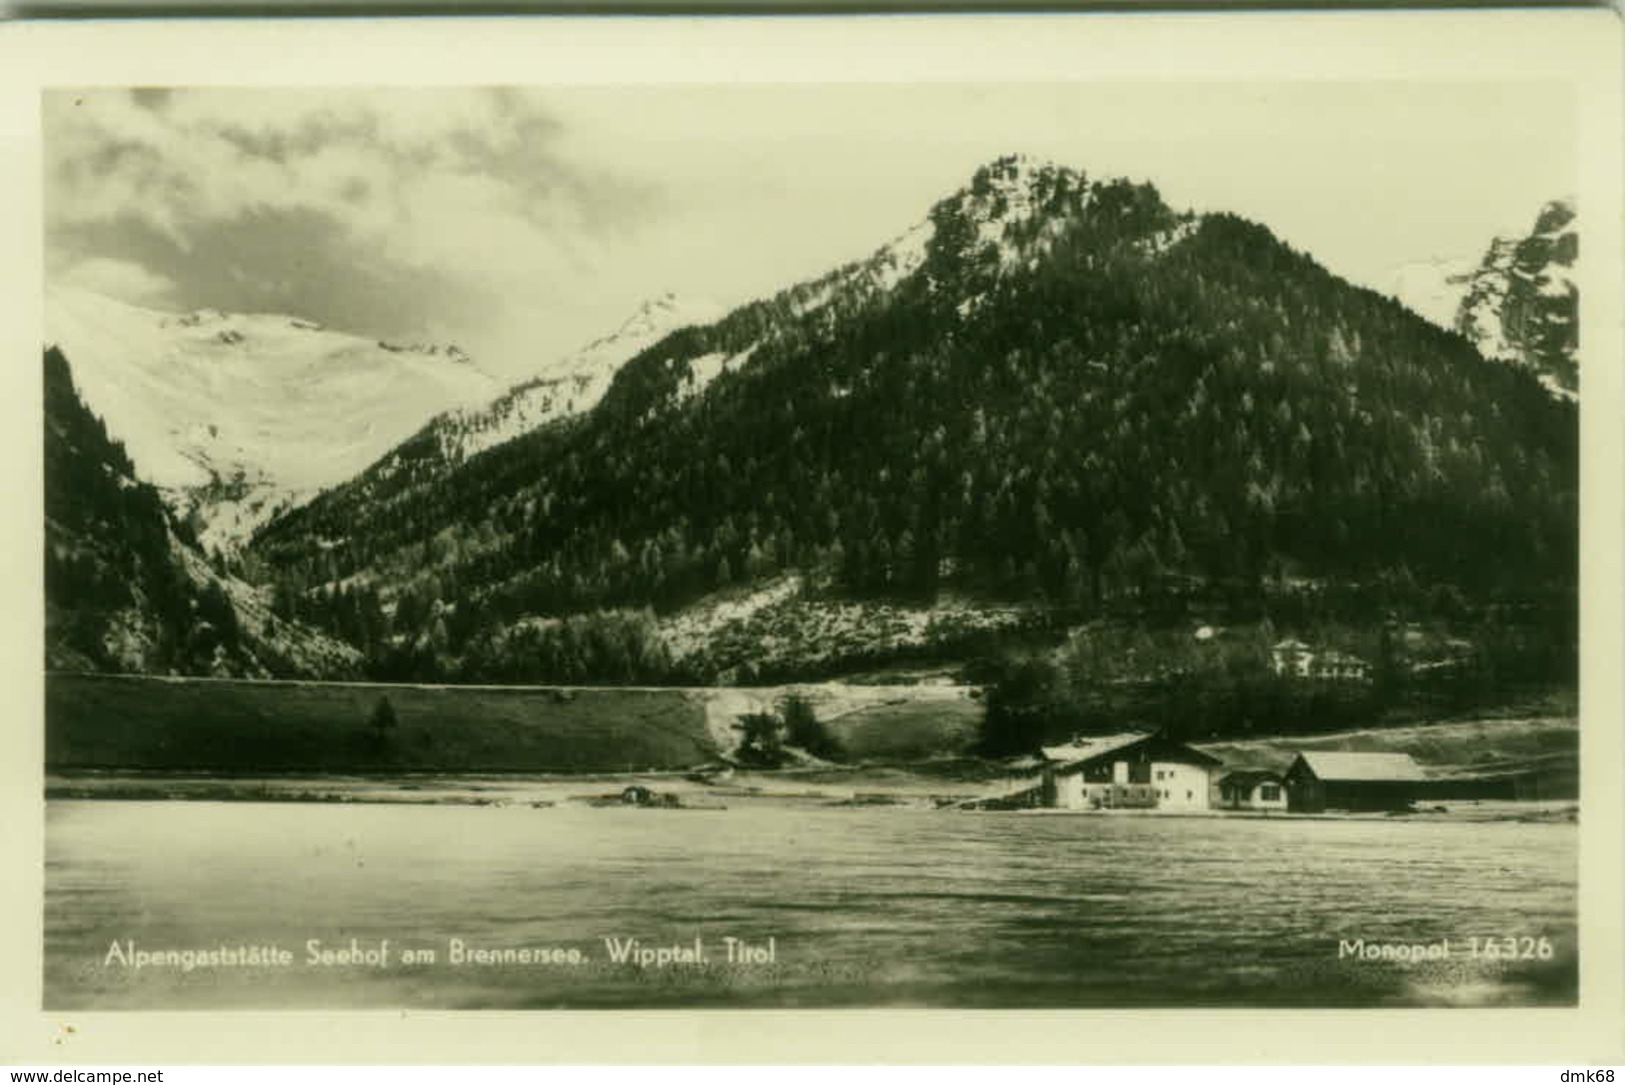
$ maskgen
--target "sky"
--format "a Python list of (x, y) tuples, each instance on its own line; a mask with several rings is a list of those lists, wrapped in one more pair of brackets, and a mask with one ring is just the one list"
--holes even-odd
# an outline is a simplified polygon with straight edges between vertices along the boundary
[(1175, 209), (1229, 210), (1259, 221), (1342, 276), (1386, 291), (1404, 264), (1478, 257), (1494, 234), (1528, 230), (1542, 204), (1577, 188), (1574, 105), (1567, 84), (1535, 82), (1168, 82), (1150, 83), (683, 85), (397, 89), (320, 88), (48, 90), (43, 99), (46, 168), (45, 263), (48, 285), (86, 288), (149, 307), (287, 313), (374, 338), (458, 343), (492, 374), (517, 380), (540, 372), (627, 319), (642, 301), (669, 291), (697, 303), (732, 307), (866, 255), (907, 229), (993, 157), (1020, 152), (1102, 176), (1151, 181)]

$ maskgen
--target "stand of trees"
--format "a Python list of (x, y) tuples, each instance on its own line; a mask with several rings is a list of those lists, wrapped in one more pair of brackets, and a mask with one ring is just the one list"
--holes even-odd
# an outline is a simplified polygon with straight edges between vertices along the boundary
[(803, 695), (791, 691), (781, 698), (773, 711), (760, 711), (741, 715), (735, 725), (741, 736), (734, 755), (743, 765), (765, 768), (781, 767), (792, 759), (790, 747), (824, 760), (839, 760), (843, 754), (840, 746), (817, 716), (812, 703)]
[(226, 590), (216, 580), (198, 584), (188, 576), (176, 548), (196, 545), (183, 525), (172, 522), (156, 489), (139, 481), (123, 445), (109, 437), (104, 423), (80, 400), (66, 357), (54, 347), (43, 354), (45, 514), (44, 578), (47, 616), (47, 662), (100, 669), (206, 674), (241, 655), (243, 640), (238, 615)]
[[(1190, 624), (1156, 630), (1141, 624), (1095, 623), (1054, 649), (1019, 649), (986, 658), (973, 668), (973, 677), (989, 686), (979, 752), (989, 756), (1019, 755), (1079, 734), (1114, 732), (1134, 727), (1158, 730), (1185, 741), (1253, 735), (1330, 731), (1493, 708), (1524, 699), (1572, 695), (1578, 679), (1573, 632), (1560, 610), (1508, 613), (1490, 608), (1456, 624), (1391, 620), (1363, 626), (1326, 622), (1310, 627), (1277, 626), (1269, 620), (1193, 634)], [(1272, 646), (1289, 636), (1302, 637), (1316, 654), (1336, 653), (1364, 664), (1357, 676), (1302, 676), (1276, 669)]]

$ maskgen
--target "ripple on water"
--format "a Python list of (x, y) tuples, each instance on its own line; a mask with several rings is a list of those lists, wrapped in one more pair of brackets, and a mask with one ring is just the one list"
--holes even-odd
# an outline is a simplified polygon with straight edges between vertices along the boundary
[[(1034, 818), (785, 807), (708, 812), (704, 819), (582, 809), (518, 810), (448, 806), (51, 802), (47, 811), (46, 992), (50, 1008), (308, 1007), (923, 1006), (1280, 1006), (1569, 1004), (1576, 998), (1574, 826), (1129, 818)], [(493, 948), (547, 945), (578, 946), (591, 962), (578, 968), (292, 969), (274, 976), (241, 971), (112, 973), (99, 964), (112, 938), (136, 938), (151, 949), (271, 940), (290, 948), (353, 937), (435, 947), (455, 936)], [(1555, 947), (1552, 961), (1499, 964), (1453, 960), (1447, 969), (1338, 958), (1340, 939), (1410, 942), (1477, 935), (1547, 936)], [(712, 959), (702, 968), (639, 969), (606, 960), (605, 937), (668, 944), (702, 938)], [(759, 967), (719, 964), (723, 936), (775, 940), (776, 961)]]

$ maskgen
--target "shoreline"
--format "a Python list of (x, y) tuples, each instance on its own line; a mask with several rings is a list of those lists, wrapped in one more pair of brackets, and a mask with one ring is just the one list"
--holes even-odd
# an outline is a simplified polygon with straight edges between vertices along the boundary
[[(871, 774), (832, 784), (755, 774), (728, 783), (705, 783), (678, 773), (593, 774), (589, 776), (514, 776), (501, 777), (424, 774), (383, 777), (215, 777), (196, 774), (118, 773), (48, 773), (42, 797), (50, 801), (133, 802), (192, 802), (445, 807), (627, 809), (674, 811), (716, 811), (766, 806), (1050, 818), (1059, 817), (1282, 821), (1414, 821), (1578, 823), (1580, 805), (1574, 800), (1465, 800), (1421, 803), (1407, 811), (1298, 813), (1223, 809), (1164, 811), (1152, 809), (1092, 810), (1047, 809), (975, 810), (962, 805), (977, 792), (973, 785), (916, 776), (900, 780), (892, 769), (883, 780)], [(625, 795), (636, 788), (647, 792), (651, 801), (628, 800)]]

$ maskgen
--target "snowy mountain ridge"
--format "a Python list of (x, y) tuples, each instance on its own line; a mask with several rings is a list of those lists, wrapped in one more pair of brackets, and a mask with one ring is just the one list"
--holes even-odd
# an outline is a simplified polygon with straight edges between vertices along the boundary
[(593, 341), (562, 361), (551, 374), (523, 381), (485, 405), (458, 408), (434, 420), (435, 432), (443, 457), (455, 464), (491, 447), (513, 439), (557, 419), (591, 410), (602, 398), (620, 365), (676, 328), (695, 323), (705, 323), (721, 315), (721, 308), (710, 303), (681, 301), (670, 291), (647, 301), (614, 332)]
[(1391, 276), (1391, 293), (1411, 309), (1440, 327), (1455, 331), (1457, 317), (1469, 283), (1479, 264), (1479, 259), (1470, 257), (1440, 258), (1401, 265)]
[[(845, 267), (816, 282), (824, 296), (799, 307), (800, 312), (812, 311), (838, 289), (858, 286), (878, 293), (890, 290), (936, 258), (954, 264), (968, 258), (993, 274), (1035, 267), (1065, 231), (1069, 220), (1088, 211), (1103, 181), (1090, 178), (1081, 171), (1022, 153), (998, 158), (976, 172), (970, 184), (937, 204), (926, 218), (863, 260)], [(1148, 254), (1160, 254), (1191, 235), (1197, 220), (1189, 214), (1175, 226), (1145, 241)]]
[(1541, 209), (1532, 231), (1524, 237), (1497, 237), (1492, 241), (1477, 270), (1470, 276), (1457, 316), (1456, 329), (1473, 341), (1486, 357), (1532, 367), (1555, 394), (1573, 397), (1578, 391), (1577, 325), (1578, 289), (1574, 267), (1578, 254), (1578, 220), (1573, 200), (1554, 200)]
[(1554, 396), (1573, 399), (1578, 393), (1578, 283), (1574, 269), (1578, 254), (1578, 217), (1573, 199), (1558, 199), (1543, 206), (1530, 232), (1495, 235), (1480, 258), (1430, 261), (1405, 265), (1394, 272), (1392, 293), (1420, 315), (1469, 339), (1487, 359), (1531, 367)]
[(450, 404), (487, 400), (498, 384), (455, 347), (368, 340), (283, 314), (231, 314), (209, 309), (183, 314), (139, 307), (88, 291), (62, 288), (47, 292), (46, 339), (66, 353), (87, 405), (105, 419), (110, 433), (124, 444), (142, 479), (156, 484), (177, 516), (191, 520), (205, 548), (233, 550), (269, 517), (351, 477)]
[[(690, 400), (720, 375), (740, 370), (762, 344), (806, 317), (818, 328), (831, 329), (854, 311), (898, 290), (906, 281), (920, 276), (930, 294), (958, 299), (955, 307), (961, 320), (970, 318), (981, 304), (992, 280), (1037, 268), (1071, 224), (1089, 212), (1103, 188), (1128, 184), (1124, 178), (1092, 178), (1082, 171), (1026, 154), (1009, 154), (978, 168), (970, 183), (934, 205), (926, 217), (865, 257), (781, 292), (764, 304), (784, 318), (766, 328), (762, 337), (734, 351), (710, 354), (690, 361), (680, 398)], [(1139, 247), (1146, 257), (1160, 257), (1193, 235), (1201, 217), (1187, 212), (1165, 229), (1146, 237)], [(969, 267), (978, 283), (967, 293), (961, 273)]]

